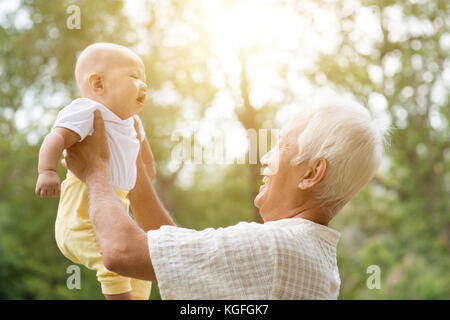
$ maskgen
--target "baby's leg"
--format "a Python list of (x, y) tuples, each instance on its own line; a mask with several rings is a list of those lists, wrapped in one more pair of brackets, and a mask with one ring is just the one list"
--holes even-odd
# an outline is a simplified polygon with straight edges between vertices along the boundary
[(148, 300), (150, 296), (151, 290), (152, 282), (138, 279), (130, 278), (131, 282), (130, 282), (132, 289), (132, 295), (134, 299), (139, 300)]
[(85, 220), (83, 227), (80, 219), (79, 224), (79, 228), (73, 228), (66, 234), (65, 245), (79, 262), (91, 270), (96, 270), (97, 278), (101, 285), (102, 292), (108, 300), (112, 299), (116, 300), (121, 299), (133, 299), (131, 292), (132, 289), (129, 278), (121, 276), (115, 273), (110, 271), (104, 266), (102, 256), (98, 247), (92, 227), (89, 220)]
[[(96, 270), (98, 280), (101, 284), (102, 292), (107, 300), (129, 300), (133, 299), (144, 300), (148, 300), (150, 295), (151, 287), (151, 282), (123, 277), (106, 269), (104, 265), (100, 251), (98, 247), (89, 217), (88, 211), (87, 186), (73, 175), (69, 173), (67, 177), (63, 182), (61, 186), (61, 196), (55, 230), (56, 240), (59, 248), (65, 256), (76, 263), (85, 265), (89, 269)], [(129, 211), (129, 200), (126, 198), (127, 192), (116, 189), (121, 203), (127, 212)]]
[(131, 292), (131, 291), (128, 292), (120, 294), (105, 294), (105, 298), (108, 300), (134, 300), (134, 298)]
[[(89, 217), (88, 211), (87, 186), (73, 175), (68, 175), (67, 179), (63, 181), (61, 188), (62, 195), (60, 201), (57, 220), (55, 228), (56, 239), (59, 247), (64, 255), (76, 263), (82, 264), (88, 268), (97, 271), (97, 278), (101, 285), (102, 292), (107, 299), (132, 299), (130, 279), (109, 271), (104, 267), (102, 256), (98, 247)], [(120, 199), (126, 209), (128, 209), (128, 203), (127, 199)]]

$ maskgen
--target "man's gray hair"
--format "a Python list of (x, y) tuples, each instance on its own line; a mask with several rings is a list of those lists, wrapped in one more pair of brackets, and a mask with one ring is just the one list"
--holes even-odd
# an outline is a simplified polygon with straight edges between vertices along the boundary
[(294, 166), (308, 160), (309, 165), (318, 158), (325, 158), (328, 162), (328, 170), (324, 178), (318, 185), (316, 198), (322, 201), (323, 205), (329, 208), (330, 217), (332, 217), (366, 184), (372, 179), (381, 163), (387, 144), (386, 137), (382, 132), (378, 123), (372, 119), (368, 110), (353, 100), (340, 97), (333, 97), (315, 104), (308, 108), (302, 115), (308, 117), (306, 128), (301, 133), (298, 138), (299, 153), (290, 161)]

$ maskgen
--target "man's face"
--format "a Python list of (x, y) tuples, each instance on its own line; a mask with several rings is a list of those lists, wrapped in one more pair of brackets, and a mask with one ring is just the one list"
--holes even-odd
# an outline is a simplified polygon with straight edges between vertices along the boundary
[(116, 67), (106, 72), (104, 80), (105, 82), (105, 103), (112, 111), (122, 119), (126, 119), (140, 112), (144, 106), (146, 97), (147, 89), (144, 65), (140, 59), (131, 55), (123, 55), (123, 58), (115, 64)]
[(284, 204), (289, 199), (296, 198), (291, 195), (301, 192), (298, 187), (301, 177), (306, 173), (306, 164), (301, 164), (295, 166), (291, 165), (291, 160), (299, 153), (297, 139), (300, 134), (306, 126), (306, 120), (300, 116), (282, 128), (277, 145), (265, 155), (262, 157), (261, 162), (263, 166), (264, 184), (260, 187), (260, 191), (254, 200), (254, 204), (259, 210), (261, 217), (266, 221), (275, 220), (279, 218), (270, 216), (273, 211), (272, 209), (280, 204)]

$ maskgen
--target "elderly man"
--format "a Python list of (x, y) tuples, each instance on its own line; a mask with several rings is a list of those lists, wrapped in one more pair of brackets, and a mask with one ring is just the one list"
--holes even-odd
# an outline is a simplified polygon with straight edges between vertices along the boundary
[(135, 187), (129, 195), (135, 223), (123, 209), (109, 181), (109, 156), (101, 115), (95, 114), (95, 135), (69, 149), (65, 154), (64, 165), (88, 184), (89, 196), (89, 211), (97, 241), (107, 268), (125, 276), (158, 282), (162, 299), (338, 299), (340, 281), (336, 258), (336, 248), (340, 233), (328, 227), (328, 223), (338, 212), (374, 175), (383, 157), (384, 139), (365, 108), (355, 103), (335, 101), (331, 103), (323, 103), (300, 114), (282, 128), (277, 146), (261, 159), (263, 165), (264, 183), (254, 202), (264, 220), (263, 224), (242, 222), (230, 227), (197, 231), (176, 226), (159, 200), (146, 173), (142, 159), (138, 156), (138, 178)]

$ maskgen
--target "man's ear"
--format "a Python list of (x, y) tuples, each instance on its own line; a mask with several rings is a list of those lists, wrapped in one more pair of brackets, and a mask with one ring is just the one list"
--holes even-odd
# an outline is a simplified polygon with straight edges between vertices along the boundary
[(298, 186), (301, 190), (305, 190), (309, 189), (313, 187), (321, 181), (325, 176), (328, 168), (328, 164), (327, 160), (323, 158), (320, 158), (314, 161), (314, 162), (308, 169), (302, 178)]
[(104, 86), (103, 76), (101, 74), (97, 73), (91, 73), (90, 75), (89, 73), (88, 82), (90, 87), (93, 93), (100, 95), (102, 95), (103, 94), (105, 89)]

